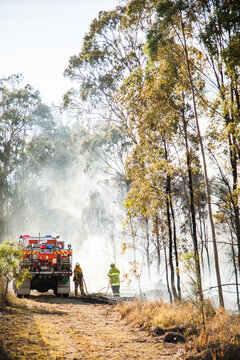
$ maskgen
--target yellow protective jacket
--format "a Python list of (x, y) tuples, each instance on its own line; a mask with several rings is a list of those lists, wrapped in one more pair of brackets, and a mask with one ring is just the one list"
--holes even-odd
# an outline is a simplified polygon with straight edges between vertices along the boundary
[(108, 274), (109, 278), (110, 276), (111, 286), (116, 286), (120, 285), (120, 273), (119, 269), (117, 269), (115, 265), (109, 270)]
[(73, 280), (76, 281), (80, 281), (83, 277), (83, 273), (81, 268), (78, 264), (78, 266), (75, 266), (74, 271), (74, 276)]

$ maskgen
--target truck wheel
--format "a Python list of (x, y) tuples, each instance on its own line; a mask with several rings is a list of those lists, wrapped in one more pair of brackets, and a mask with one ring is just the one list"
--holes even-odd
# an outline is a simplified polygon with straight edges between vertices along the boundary
[(64, 298), (68, 298), (69, 296), (70, 295), (66, 293), (64, 294), (63, 295)]

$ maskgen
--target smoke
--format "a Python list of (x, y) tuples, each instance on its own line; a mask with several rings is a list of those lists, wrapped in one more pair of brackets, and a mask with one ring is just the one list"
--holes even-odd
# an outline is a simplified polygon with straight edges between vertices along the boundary
[[(71, 243), (73, 251), (73, 264), (80, 262), (84, 275), (88, 292), (106, 292), (108, 285), (108, 279), (107, 275), (110, 263), (115, 262), (121, 273), (121, 279), (125, 273), (131, 274), (129, 261), (134, 259), (132, 249), (127, 250), (125, 255), (121, 255), (121, 243), (129, 238), (128, 234), (123, 234), (122, 221), (124, 216), (119, 198), (123, 200), (124, 196), (118, 192), (112, 180), (103, 171), (99, 171), (100, 163), (86, 171), (85, 166), (86, 159), (76, 151), (69, 161), (57, 163), (53, 161), (47, 164), (40, 172), (30, 169), (24, 173), (24, 179), (21, 190), (25, 200), (21, 208), (17, 207), (12, 228), (15, 238), (18, 238), (20, 234), (28, 234), (32, 236), (60, 235), (60, 239), (65, 241), (65, 246)], [(131, 295), (136, 295), (141, 291), (151, 298), (162, 296), (168, 298), (163, 261), (159, 275), (153, 263), (151, 267), (151, 274), (152, 282), (149, 281), (146, 265), (141, 253), (137, 251), (135, 255), (138, 263), (143, 267), (141, 276), (139, 280), (132, 276), (130, 286), (126, 282), (121, 285), (122, 292)], [(227, 261), (224, 247), (220, 252), (222, 283), (226, 284), (234, 282), (232, 267)], [(211, 273), (209, 273), (206, 259), (204, 259), (205, 269), (203, 273), (203, 288), (207, 289), (216, 284), (213, 256), (210, 252)], [(228, 308), (235, 304), (235, 286), (225, 286), (224, 291), (224, 297)], [(182, 283), (182, 290), (187, 298), (191, 291), (187, 284), (188, 280), (183, 271), (181, 271)], [(211, 297), (218, 306), (217, 287), (203, 293), (207, 297)], [(154, 288), (160, 278), (164, 281), (158, 287)]]
[(60, 235), (60, 239), (65, 241), (65, 246), (71, 243), (73, 251), (73, 267), (76, 262), (80, 262), (84, 275), (88, 291), (95, 292), (107, 287), (108, 283), (107, 273), (111, 262), (115, 262), (120, 268), (125, 260), (121, 253), (122, 228), (121, 224), (122, 216), (121, 205), (118, 201), (119, 195), (104, 174), (93, 169), (87, 172), (85, 170), (85, 158), (79, 155), (76, 160), (60, 167), (53, 166), (49, 164), (39, 173), (34, 173), (31, 168), (25, 176), (25, 181), (22, 190), (27, 200), (25, 206), (20, 213), (16, 214), (15, 224), (18, 224), (15, 230), (17, 238), (21, 234), (27, 234), (31, 236)]

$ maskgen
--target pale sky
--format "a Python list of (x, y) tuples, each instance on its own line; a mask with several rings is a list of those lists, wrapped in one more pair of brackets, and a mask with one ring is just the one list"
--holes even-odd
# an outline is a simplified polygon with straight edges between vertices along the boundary
[(32, 85), (35, 89), (40, 91), (43, 102), (49, 105), (52, 103), (59, 104), (64, 93), (72, 87), (71, 81), (63, 77), (64, 70), (67, 66), (70, 57), (79, 53), (81, 49), (82, 40), (84, 35), (88, 31), (90, 23), (100, 10), (111, 10), (118, 4), (117, 0), (0, 0), (0, 46), (1, 50), (0, 61), (0, 77), (10, 76), (11, 74), (22, 73), (26, 82)]

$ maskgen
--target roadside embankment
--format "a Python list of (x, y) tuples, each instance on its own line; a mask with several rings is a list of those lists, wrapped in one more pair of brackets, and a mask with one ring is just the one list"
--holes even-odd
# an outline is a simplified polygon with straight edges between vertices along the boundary
[(205, 309), (204, 320), (198, 307), (191, 303), (181, 303), (177, 304), (165, 303), (160, 301), (150, 302), (142, 302), (138, 301), (133, 303), (127, 303), (119, 306), (118, 308), (122, 318), (138, 328), (146, 330), (161, 341), (176, 343), (181, 342), (185, 343), (184, 347), (186, 351), (184, 358), (190, 360), (196, 359), (201, 360), (236, 360), (240, 359), (240, 315), (232, 314), (223, 310), (216, 310), (208, 300), (205, 304)]

